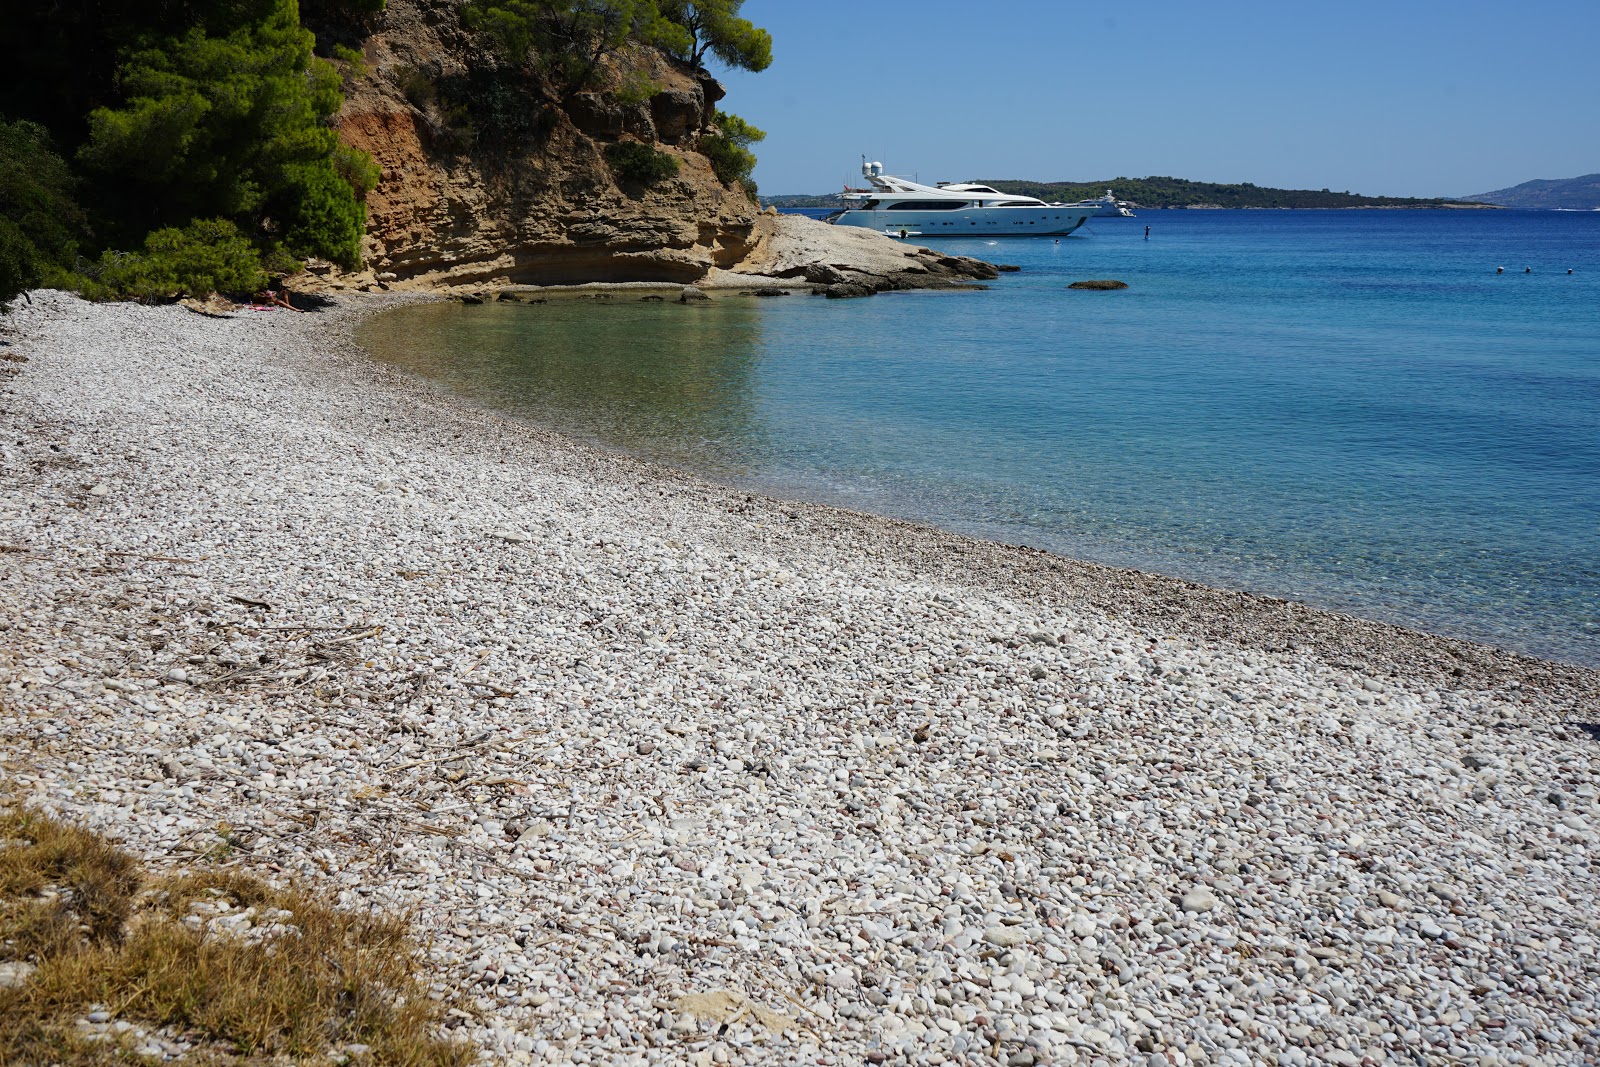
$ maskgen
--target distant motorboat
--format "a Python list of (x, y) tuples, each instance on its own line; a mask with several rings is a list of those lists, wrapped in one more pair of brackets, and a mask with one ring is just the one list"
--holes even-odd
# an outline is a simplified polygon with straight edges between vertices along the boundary
[(988, 186), (969, 183), (942, 183), (931, 187), (884, 174), (883, 163), (863, 161), (862, 173), (871, 185), (870, 191), (850, 191), (841, 197), (849, 206), (824, 220), (834, 224), (869, 227), (894, 237), (902, 233), (924, 237), (1020, 236), (1064, 236), (1081, 227), (1093, 213), (1093, 209), (1080, 205), (1045, 202), (1035, 198), (1003, 193)]
[(1106, 193), (1100, 198), (1078, 201), (1075, 206), (1096, 209), (1091, 217), (1137, 217), (1131, 209), (1134, 205), (1130, 202), (1117, 200), (1114, 196), (1112, 190), (1107, 189)]

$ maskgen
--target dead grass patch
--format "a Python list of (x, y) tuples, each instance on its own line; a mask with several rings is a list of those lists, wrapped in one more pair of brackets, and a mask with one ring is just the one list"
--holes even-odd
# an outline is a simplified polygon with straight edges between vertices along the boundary
[(0, 811), (0, 962), (35, 966), (15, 987), (0, 990), (0, 1063), (77, 1065), (128, 1062), (128, 1051), (113, 1041), (86, 1039), (77, 1022), (95, 1005), (147, 1032), (159, 1029), (193, 1043), (195, 1062), (229, 1064), (316, 1060), (322, 1063), (348, 1045), (367, 1046), (363, 1062), (408, 1067), (462, 1067), (476, 1056), (471, 1045), (439, 1038), (441, 1004), (430, 999), (415, 972), (419, 954), (404, 920), (337, 910), (304, 891), (272, 887), (256, 879), (223, 870), (154, 878), (102, 836), (30, 810)]

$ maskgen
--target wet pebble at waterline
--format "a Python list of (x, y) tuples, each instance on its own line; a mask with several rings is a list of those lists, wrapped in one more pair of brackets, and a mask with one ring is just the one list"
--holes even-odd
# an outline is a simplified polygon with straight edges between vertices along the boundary
[(38, 295), (8, 327), (33, 357), (4, 400), (0, 718), (9, 786), (30, 802), (113, 831), (149, 858), (302, 875), (333, 888), (345, 906), (410, 911), (434, 937), (437, 996), (458, 997), (451, 1019), (497, 1062), (1178, 1064), (1441, 1062), (1579, 1064), (1597, 1059), (1597, 744), (1578, 724), (1584, 695), (1541, 689), (1537, 669), (1459, 685), (1320, 655), (1290, 640), (1274, 651), (1194, 638), (1184, 626), (1129, 622), (1109, 599), (1042, 606), (975, 565), (962, 581), (933, 581), (893, 524), (761, 500), (602, 455), (455, 405), (374, 370), (335, 338), (350, 313), (231, 319)]

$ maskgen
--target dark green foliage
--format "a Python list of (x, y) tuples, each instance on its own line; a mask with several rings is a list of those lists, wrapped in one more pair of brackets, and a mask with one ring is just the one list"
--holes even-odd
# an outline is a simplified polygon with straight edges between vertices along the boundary
[(356, 49), (342, 44), (334, 44), (330, 50), (331, 57), (344, 65), (347, 79), (347, 83), (366, 79), (371, 73), (370, 69), (366, 63), (363, 53)]
[(751, 177), (757, 158), (748, 146), (764, 139), (767, 134), (736, 115), (718, 110), (715, 115), (716, 129), (700, 137), (697, 146), (699, 151), (708, 158), (718, 179), (726, 185), (740, 184), (754, 200), (756, 196), (756, 189)]
[(629, 183), (644, 186), (650, 186), (677, 176), (681, 162), (675, 157), (638, 141), (624, 141), (608, 145), (604, 154), (612, 172), (619, 184)]
[(648, 102), (662, 90), (663, 86), (643, 71), (631, 71), (624, 75), (620, 85), (610, 94), (617, 103), (630, 107), (637, 106)]
[(281, 239), (291, 254), (321, 256), (351, 268), (358, 264), (363, 211), (357, 197), (371, 185), (353, 185), (345, 179), (362, 175), (335, 165), (338, 137), (325, 121), (340, 106), (339, 77), (330, 65), (312, 56), (313, 36), (299, 27), (295, 0), (274, 0), (260, 17), (218, 35), (196, 25), (180, 35), (156, 38), (129, 56), (119, 72), (122, 106), (96, 108), (90, 115), (90, 137), (78, 154), (83, 164), (117, 190), (122, 219), (130, 230), (179, 226), (194, 218), (229, 217), (264, 240)]
[(184, 227), (159, 229), (147, 236), (143, 253), (107, 252), (90, 274), (92, 280), (84, 288), (89, 295), (153, 301), (188, 295), (200, 296), (214, 292), (242, 295), (254, 293), (268, 284), (257, 250), (228, 219), (197, 220)]
[(772, 62), (772, 36), (739, 15), (744, 0), (467, 0), (463, 12), (469, 25), (490, 35), (503, 55), (515, 63), (540, 69), (567, 96), (592, 84), (601, 60), (631, 40), (658, 46), (692, 66), (701, 67), (708, 53), (737, 70), (762, 71)]
[(45, 283), (54, 272), (72, 261), (83, 232), (83, 214), (73, 198), (75, 183), (66, 164), (54, 150), (47, 132), (36, 123), (0, 121), (0, 312), (19, 294)]
[(438, 95), (438, 88), (431, 75), (419, 68), (407, 66), (399, 69), (395, 75), (395, 84), (410, 103), (420, 110), (426, 110), (434, 103)]
[(525, 145), (547, 129), (550, 103), (541, 92), (537, 80), (523, 70), (503, 67), (479, 67), (441, 80), (438, 89), (444, 119), (463, 138), (488, 149), (502, 149)]
[(52, 0), (44, 2), (6, 4), (3, 19), (6, 40), (4, 77), (0, 77), (0, 116), (30, 119), (46, 127), (65, 156), (70, 157), (87, 136), (87, 116), (92, 109), (116, 99), (116, 73), (120, 55), (148, 35), (180, 33), (189, 25), (203, 23), (221, 8), (240, 5), (188, 0)]
[(755, 72), (763, 71), (772, 63), (772, 39), (770, 33), (739, 16), (744, 0), (662, 0), (661, 10), (666, 19), (686, 31), (687, 41), (681, 37), (662, 42), (680, 58), (694, 66), (701, 67), (708, 52), (730, 67)]
[[(257, 280), (261, 263), (295, 270), (295, 257), (322, 256), (352, 268), (359, 263), (365, 196), (379, 177), (369, 157), (341, 145), (328, 121), (342, 103), (338, 71), (312, 55), (313, 37), (300, 26), (296, 0), (54, 0), (7, 14), (7, 30), (28, 45), (9, 52), (7, 77), (0, 80), (0, 112), (35, 118), (76, 163), (76, 197), (90, 209), (87, 227), (76, 209), (48, 213), (94, 256), (106, 249), (144, 249), (128, 256), (109, 254), (78, 277), (95, 293), (136, 293), (145, 298), (189, 289), (211, 278), (234, 288)], [(78, 251), (57, 234), (42, 260), (33, 254), (29, 278), (62, 281)], [(28, 172), (65, 177), (69, 169), (36, 138), (23, 147)], [(324, 16), (366, 16), (384, 6), (376, 0), (307, 0)], [(21, 227), (13, 219), (2, 240), (9, 262), (22, 263)], [(213, 237), (219, 241), (214, 255), (203, 251)], [(56, 189), (68, 197), (67, 185), (50, 178)], [(24, 232), (35, 251), (45, 246)]]
[(337, 39), (348, 45), (366, 36), (375, 26), (378, 14), (386, 8), (386, 0), (299, 0), (299, 10), (302, 24), (314, 31), (322, 44), (330, 45)]
[(512, 63), (534, 70), (549, 79), (565, 99), (592, 85), (602, 61), (632, 40), (648, 44), (669, 43), (681, 47), (687, 31), (662, 17), (655, 0), (467, 0), (462, 12), (469, 26), (487, 34), (501, 54)]

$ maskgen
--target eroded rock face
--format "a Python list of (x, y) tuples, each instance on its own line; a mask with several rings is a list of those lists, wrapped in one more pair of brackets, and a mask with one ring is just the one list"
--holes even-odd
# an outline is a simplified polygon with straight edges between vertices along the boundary
[[(853, 236), (830, 241), (803, 226), (762, 215), (741, 188), (724, 186), (693, 145), (711, 123), (723, 89), (715, 80), (652, 49), (634, 48), (607, 61), (595, 88), (558, 103), (539, 99), (532, 73), (492, 68), (477, 38), (461, 25), (456, 0), (391, 0), (361, 44), (370, 74), (353, 85), (337, 122), (342, 140), (371, 154), (383, 173), (368, 201), (367, 272), (340, 284), (377, 283), (403, 290), (496, 284), (564, 284), (635, 281), (714, 284), (723, 272), (826, 284), (868, 284), (876, 291), (918, 276), (979, 277), (963, 265), (938, 267), (936, 261), (872, 233), (887, 251)], [(617, 183), (605, 159), (604, 147), (619, 140), (641, 140), (679, 159), (678, 176), (649, 187)], [(640, 103), (614, 91), (628, 80), (652, 82), (659, 90)]]
[[(532, 78), (514, 71), (486, 80), (479, 42), (461, 27), (453, 0), (392, 0), (362, 47), (372, 75), (355, 86), (337, 122), (342, 140), (371, 154), (382, 170), (381, 182), (368, 199), (367, 267), (397, 288), (425, 288), (492, 281), (538, 284), (625, 280), (687, 282), (736, 264), (749, 252), (757, 208), (740, 189), (723, 186), (691, 144), (712, 118), (721, 86), (652, 50), (637, 49), (620, 56), (602, 72), (599, 88), (615, 87), (625, 75), (648, 78), (663, 88), (647, 101), (627, 104), (605, 91), (583, 92), (558, 105), (506, 93), (510, 105), (487, 98), (497, 85), (530, 86)], [(649, 142), (680, 160), (679, 176), (649, 188), (619, 188), (603, 156), (604, 146), (622, 138)]]

